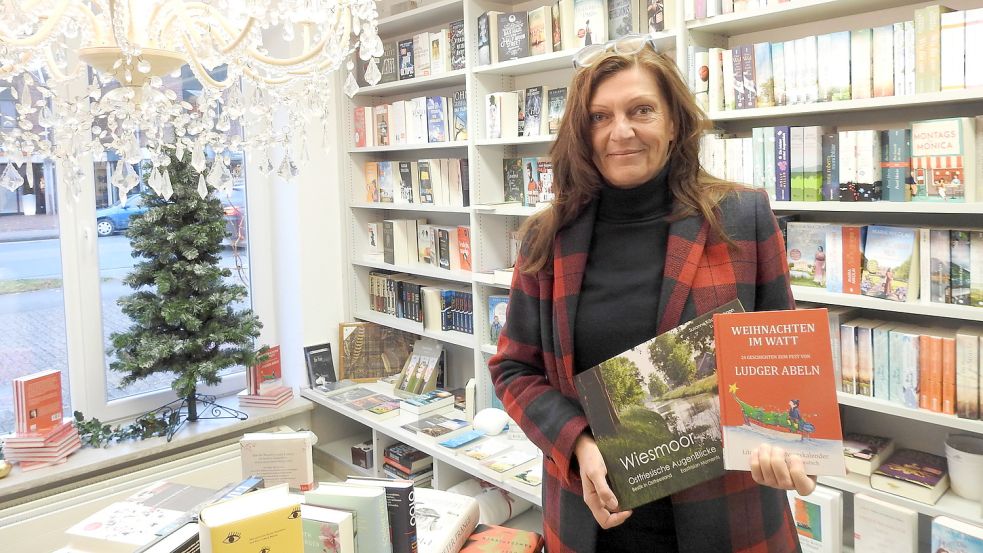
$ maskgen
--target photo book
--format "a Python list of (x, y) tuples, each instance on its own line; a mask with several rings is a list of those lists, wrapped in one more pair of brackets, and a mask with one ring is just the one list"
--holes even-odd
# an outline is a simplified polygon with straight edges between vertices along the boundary
[(340, 334), (339, 379), (348, 379), (357, 382), (371, 382), (399, 373), (413, 348), (413, 344), (418, 337), (414, 334), (367, 322), (353, 322), (339, 324)]
[(327, 384), (333, 382), (337, 381), (332, 355), (331, 343), (324, 343), (304, 347), (304, 352), (310, 387), (325, 390)]
[(576, 376), (576, 383), (581, 402), (608, 471), (608, 477), (620, 509), (631, 509), (719, 476), (724, 472), (714, 351), (713, 314), (743, 311), (739, 301), (735, 300), (625, 351)]

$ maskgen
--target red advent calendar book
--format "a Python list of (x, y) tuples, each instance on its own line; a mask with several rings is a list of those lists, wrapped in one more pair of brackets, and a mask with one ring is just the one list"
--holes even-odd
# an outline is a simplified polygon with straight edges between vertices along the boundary
[(56, 370), (49, 370), (28, 375), (14, 379), (16, 433), (44, 434), (62, 423), (62, 395), (60, 371)]
[(801, 456), (809, 475), (846, 475), (827, 312), (825, 308), (801, 310), (718, 314), (713, 317), (725, 468), (729, 470), (750, 470), (750, 452), (763, 443), (769, 443)]
[(282, 386), (282, 375), (280, 351), (280, 346), (277, 345), (269, 348), (266, 353), (260, 356), (260, 360), (255, 367), (253, 371), (253, 379), (251, 393), (255, 395), (268, 395)]

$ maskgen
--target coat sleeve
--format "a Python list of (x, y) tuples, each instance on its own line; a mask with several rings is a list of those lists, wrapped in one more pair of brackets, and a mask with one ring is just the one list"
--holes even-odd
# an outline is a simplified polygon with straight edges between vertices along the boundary
[(579, 480), (579, 475), (573, 460), (573, 448), (577, 438), (586, 430), (588, 425), (583, 410), (576, 399), (566, 396), (548, 379), (547, 362), (554, 369), (551, 342), (543, 343), (550, 339), (551, 331), (543, 331), (543, 317), (552, 317), (552, 304), (549, 287), (541, 287), (537, 275), (524, 274), (521, 270), (523, 259), (521, 254), (515, 266), (506, 321), (499, 338), (497, 352), (489, 361), (490, 375), (497, 394), (509, 415), (522, 429), (530, 440), (555, 464), (564, 483), (570, 486)]
[(794, 309), (795, 304), (790, 285), (790, 279), (784, 240), (776, 219), (770, 207), (768, 196), (762, 191), (754, 192), (757, 249), (756, 294), (755, 311), (782, 310)]

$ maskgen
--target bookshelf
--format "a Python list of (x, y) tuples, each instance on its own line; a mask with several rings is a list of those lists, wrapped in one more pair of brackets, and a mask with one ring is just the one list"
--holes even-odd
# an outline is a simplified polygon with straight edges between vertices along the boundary
[[(348, 163), (343, 164), (341, 194), (347, 209), (346, 242), (349, 257), (345, 262), (348, 315), (441, 340), (454, 355), (448, 374), (448, 387), (460, 387), (472, 376), (477, 380), (477, 408), (489, 406), (493, 392), (486, 363), (497, 347), (488, 343), (487, 296), (506, 292), (510, 283), (497, 280), (491, 271), (506, 266), (509, 236), (528, 217), (542, 208), (503, 203), (502, 159), (514, 157), (546, 156), (554, 136), (487, 139), (484, 100), (486, 94), (542, 85), (552, 87), (567, 86), (572, 75), (574, 49), (482, 66), (477, 66), (476, 19), (484, 11), (530, 10), (551, 3), (546, 0), (436, 0), (416, 9), (380, 20), (380, 35), (387, 41), (443, 27), (452, 20), (465, 19), (466, 69), (435, 76), (364, 87), (342, 109), (342, 144), (351, 144), (353, 107), (370, 106), (420, 95), (447, 95), (464, 87), (468, 106), (468, 141), (349, 149)], [(930, 3), (905, 0), (793, 0), (763, 8), (686, 23), (678, 1), (673, 30), (655, 36), (658, 48), (673, 55), (680, 67), (688, 67), (687, 44), (731, 48), (757, 42), (790, 40), (806, 36), (877, 26), (912, 19), (914, 9)], [(719, 129), (740, 136), (749, 136), (752, 127), (780, 125), (833, 125), (842, 129), (895, 128), (915, 120), (983, 114), (983, 88), (717, 112), (709, 114)], [(474, 272), (468, 276), (418, 267), (396, 266), (364, 259), (361, 243), (364, 223), (387, 218), (424, 216), (441, 224), (470, 224)], [(474, 334), (422, 332), (421, 325), (368, 310), (367, 273), (379, 267), (471, 286), (474, 302)], [(410, 160), (431, 157), (465, 157), (469, 158), (470, 208), (366, 203), (360, 195), (365, 161)], [(922, 203), (772, 202), (774, 212), (799, 214), (802, 221), (982, 228), (983, 203)], [(839, 394), (846, 430), (894, 435), (900, 445), (942, 454), (941, 444), (947, 431), (983, 434), (983, 423), (908, 408), (871, 398)], [(819, 289), (794, 287), (796, 301), (860, 308), (864, 317), (951, 326), (983, 322), (983, 309), (952, 305), (894, 302), (861, 296), (829, 293)], [(970, 503), (949, 493), (938, 505), (930, 506), (871, 491), (861, 478), (822, 479), (824, 484), (849, 492), (866, 491), (917, 510), (925, 515), (950, 514), (980, 525), (979, 505), (968, 515)], [(399, 424), (358, 419), (377, 436), (397, 436)], [(478, 474), (473, 466), (441, 458), (445, 475)], [(945, 4), (960, 10), (979, 6), (978, 0), (954, 0)], [(357, 418), (356, 414), (332, 409), (333, 414)], [(868, 414), (877, 419), (877, 424), (863, 422)]]
[[(365, 428), (353, 437), (343, 437), (328, 443), (322, 451), (336, 458), (342, 464), (351, 465), (350, 446), (363, 440), (370, 434), (373, 441), (374, 468), (382, 467), (384, 448), (396, 441), (408, 444), (434, 457), (434, 488), (446, 489), (462, 481), (469, 476), (476, 476), (536, 505), (541, 507), (541, 500), (538, 488), (523, 484), (510, 477), (537, 462), (541, 462), (541, 457), (503, 473), (497, 473), (481, 465), (479, 461), (437, 444), (437, 440), (421, 437), (400, 427), (404, 424), (418, 420), (418, 416), (411, 414), (401, 414), (393, 418), (379, 420), (363, 411), (357, 411), (328, 399), (327, 395), (314, 390), (303, 390), (302, 396)], [(392, 393), (392, 387), (383, 383), (362, 384), (375, 392)], [(483, 440), (508, 440), (507, 435), (484, 437)], [(375, 471), (355, 467), (371, 474)]]

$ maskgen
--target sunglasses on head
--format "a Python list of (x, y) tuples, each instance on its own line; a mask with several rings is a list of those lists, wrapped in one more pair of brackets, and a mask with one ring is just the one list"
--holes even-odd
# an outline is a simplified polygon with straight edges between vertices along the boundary
[(573, 63), (575, 68), (581, 68), (588, 67), (602, 58), (605, 53), (613, 50), (616, 54), (623, 55), (630, 55), (635, 54), (643, 50), (646, 45), (651, 45), (653, 51), (658, 52), (655, 41), (650, 35), (636, 34), (630, 34), (619, 38), (608, 41), (602, 44), (589, 45), (583, 48), (574, 56)]

